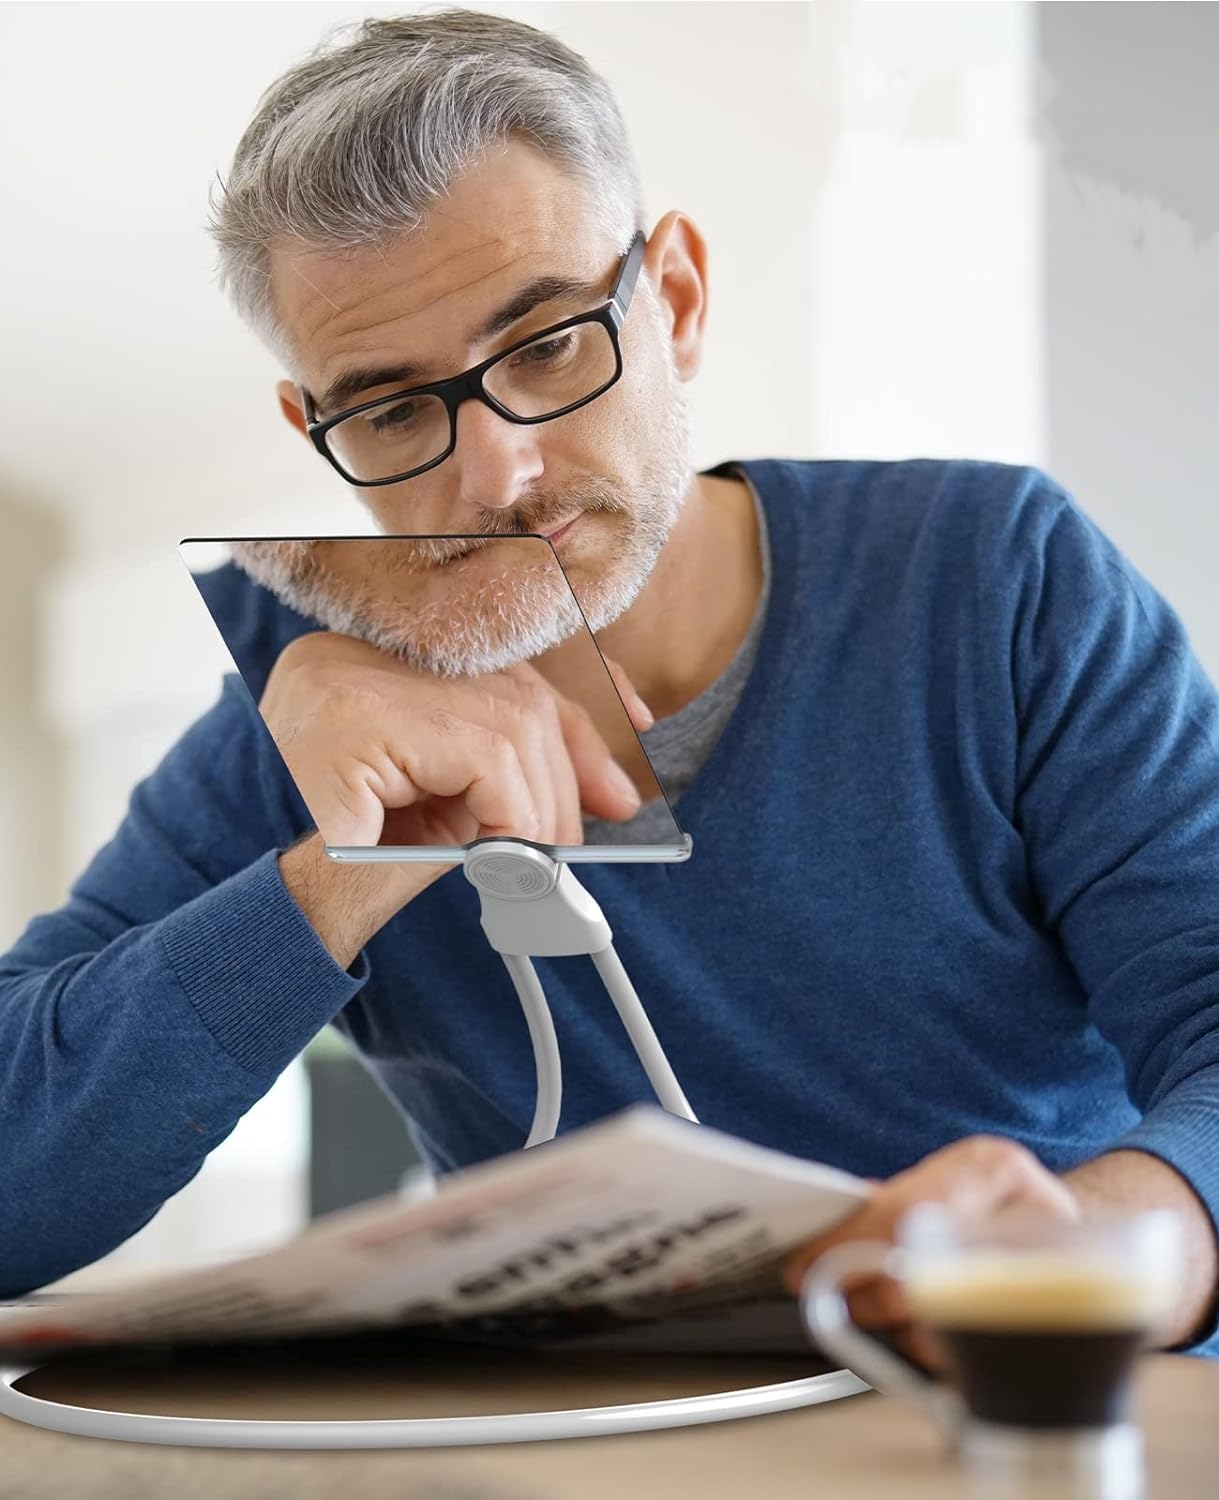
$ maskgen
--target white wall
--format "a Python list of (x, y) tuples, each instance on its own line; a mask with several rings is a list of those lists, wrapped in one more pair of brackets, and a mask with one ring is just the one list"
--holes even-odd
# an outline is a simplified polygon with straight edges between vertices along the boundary
[[(0, 237), (0, 286), (6, 342), (0, 477), (39, 491), (63, 528), (65, 556), (42, 589), (43, 708), (64, 742), (61, 889), (120, 818), (127, 790), (210, 697), (221, 658), (175, 552), (182, 535), (364, 530), (364, 513), (277, 414), (272, 387), (278, 371), (211, 287), (212, 251), (203, 230), (209, 181), (226, 163), (261, 90), (335, 23), (412, 7), (378, 4), (117, 5), (89, 3), (0, 9), (0, 165), (7, 218), (29, 232)], [(701, 463), (758, 455), (954, 453), (1038, 461), (1042, 442), (1036, 162), (1027, 141), (1031, 12), (1021, 5), (872, 5), (822, 0), (815, 4), (549, 4), (486, 6), (556, 31), (601, 69), (619, 94), (640, 159), (649, 225), (674, 206), (689, 212), (709, 238), (711, 313), (705, 370), (692, 396), (696, 455)], [(299, 1076), (293, 1074), (120, 1259), (207, 1256), (287, 1228), (301, 1214), (302, 1108)]]
[(1219, 7), (1211, 5), (1133, 5), (1100, 3), (1039, 6), (1041, 128), (1045, 143), (1049, 454), (1055, 472), (1180, 611), (1212, 676), (1219, 681), (1219, 90)]
[(18, 937), (33, 910), (58, 902), (65, 822), (60, 791), (62, 779), (58, 740), (41, 709), (40, 582), (56, 565), (62, 543), (60, 519), (53, 512), (0, 487), (0, 640), (5, 644), (0, 659), (0, 953)]
[(815, 199), (817, 265), (808, 346), (814, 357), (818, 456), (969, 456), (1021, 463), (1042, 461), (1044, 450), (1041, 288), (1041, 172), (1031, 103), (1035, 63), (1030, 9), (1023, 4), (880, 4), (817, 7), (822, 79), (841, 95), (836, 157)]

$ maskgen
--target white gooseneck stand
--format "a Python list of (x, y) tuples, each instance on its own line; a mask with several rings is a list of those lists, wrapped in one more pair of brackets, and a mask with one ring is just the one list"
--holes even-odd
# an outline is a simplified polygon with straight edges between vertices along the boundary
[[(176, 1445), (289, 1449), (341, 1449), (476, 1445), (645, 1431), (770, 1413), (823, 1403), (871, 1388), (846, 1369), (757, 1387), (693, 1397), (594, 1408), (447, 1418), (387, 1420), (299, 1421), (198, 1418), (109, 1411), (71, 1406), (32, 1397), (15, 1386), (37, 1366), (0, 1369), (0, 1413), (36, 1426), (78, 1435)], [(589, 954), (595, 964), (663, 1107), (694, 1121), (694, 1116), (613, 947), (611, 931), (598, 905), (566, 866), (528, 842), (501, 838), (473, 845), (464, 861), (465, 874), (481, 893), (483, 931), (505, 961), (525, 1013), (537, 1066), (537, 1104), (527, 1147), (552, 1139), (558, 1127), (561, 1102), (561, 1066), (552, 1018), (531, 958)]]
[(493, 948), (503, 957), (524, 1011), (532, 1041), (537, 1073), (537, 1104), (526, 1147), (552, 1139), (557, 1131), (561, 1104), (561, 1064), (550, 1012), (531, 957), (591, 955), (657, 1096), (664, 1108), (691, 1121), (697, 1120), (665, 1056), (640, 1001), (612, 945), (612, 933), (600, 907), (574, 876), (571, 868), (530, 844), (499, 838), (474, 845), (464, 858), (465, 875), (480, 892), (483, 929)]

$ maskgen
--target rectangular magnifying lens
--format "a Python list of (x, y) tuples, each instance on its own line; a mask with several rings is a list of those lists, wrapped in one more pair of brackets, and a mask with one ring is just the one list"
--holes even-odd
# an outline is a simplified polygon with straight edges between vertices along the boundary
[[(235, 624), (214, 601), (231, 596), (231, 590), (212, 587), (220, 568), (241, 568), (250, 587), (265, 587), (293, 612), (303, 634), (325, 630), (360, 639), (380, 653), (389, 674), (377, 674), (377, 691), (394, 693), (398, 673), (406, 716), (395, 714), (402, 742), (388, 747), (409, 788), (401, 805), (386, 808), (378, 831), (364, 842), (328, 838), (325, 812), (296, 779), (297, 789), (335, 861), (460, 863), (470, 847), (489, 838), (519, 837), (559, 859), (570, 863), (681, 861), (690, 856), (693, 841), (682, 831), (550, 539), (535, 535), (193, 538), (181, 542), (181, 554), (255, 703), (262, 691), (234, 636)], [(447, 697), (458, 720), (469, 710), (471, 686), (510, 702), (517, 684), (535, 674), (554, 692), (563, 737), (561, 751), (571, 747), (583, 767), (594, 766), (591, 787), (611, 758), (633, 783), (642, 803), (636, 815), (614, 818), (595, 806), (596, 792), (581, 797), (581, 826), (588, 834), (577, 843), (547, 844), (503, 827), (487, 832), (457, 796), (431, 797), (410, 778), (410, 712), (445, 711)]]

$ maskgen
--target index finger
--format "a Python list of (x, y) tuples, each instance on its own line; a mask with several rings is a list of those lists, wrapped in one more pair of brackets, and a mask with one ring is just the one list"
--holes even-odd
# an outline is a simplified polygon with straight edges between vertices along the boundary
[(559, 695), (556, 701), (566, 747), (577, 782), (581, 807), (594, 816), (619, 821), (628, 819), (638, 812), (642, 800), (631, 779), (614, 758), (588, 712), (579, 705)]

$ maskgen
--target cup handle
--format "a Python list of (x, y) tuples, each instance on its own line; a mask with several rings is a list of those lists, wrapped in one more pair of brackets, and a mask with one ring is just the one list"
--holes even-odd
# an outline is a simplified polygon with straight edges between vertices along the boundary
[(958, 1433), (958, 1403), (956, 1395), (915, 1370), (876, 1339), (862, 1331), (850, 1316), (842, 1284), (847, 1277), (864, 1272), (900, 1276), (901, 1252), (880, 1241), (856, 1241), (835, 1246), (817, 1259), (800, 1289), (800, 1306), (804, 1324), (814, 1343), (882, 1393), (906, 1397), (930, 1413), (952, 1438)]

